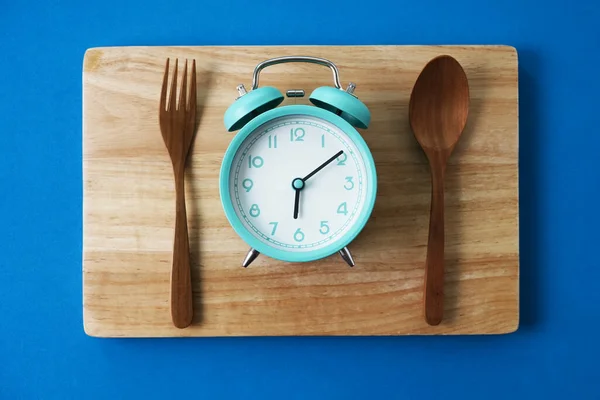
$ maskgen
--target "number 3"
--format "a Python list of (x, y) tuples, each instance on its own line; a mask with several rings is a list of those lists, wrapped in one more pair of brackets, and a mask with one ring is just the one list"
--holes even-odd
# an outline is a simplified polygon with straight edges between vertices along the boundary
[[(352, 190), (354, 187), (354, 182), (352, 181), (353, 177), (351, 176), (349, 176), (345, 178), (346, 180), (346, 184), (344, 184), (344, 188), (347, 190)], [(349, 183), (349, 187), (348, 185)]]

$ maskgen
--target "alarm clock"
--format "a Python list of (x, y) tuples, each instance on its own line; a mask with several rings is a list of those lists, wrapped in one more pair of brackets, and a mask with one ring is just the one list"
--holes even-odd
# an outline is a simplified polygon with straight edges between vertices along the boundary
[[(338, 253), (351, 267), (355, 264), (348, 247), (365, 226), (373, 210), (377, 189), (377, 177), (373, 157), (366, 143), (356, 128), (367, 129), (371, 119), (370, 110), (353, 94), (357, 85), (350, 83), (344, 91), (340, 83), (338, 67), (327, 59), (305, 56), (287, 56), (265, 60), (254, 68), (251, 92), (242, 83), (236, 87), (239, 96), (224, 114), (224, 126), (230, 132), (239, 130), (228, 146), (221, 165), (219, 186), (221, 202), (227, 219), (234, 230), (250, 247), (241, 265), (246, 268), (261, 254), (286, 262), (305, 262), (317, 260)], [(329, 67), (333, 74), (334, 86), (320, 86), (309, 95), (311, 105), (286, 105), (278, 107), (284, 100), (283, 93), (273, 86), (259, 87), (259, 73), (268, 66), (291, 62), (306, 62)], [(301, 88), (286, 91), (287, 97), (301, 97), (305, 94)]]

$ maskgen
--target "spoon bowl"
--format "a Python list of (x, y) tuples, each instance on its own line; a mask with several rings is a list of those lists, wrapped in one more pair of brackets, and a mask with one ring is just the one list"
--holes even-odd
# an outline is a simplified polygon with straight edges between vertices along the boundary
[(451, 56), (443, 55), (433, 59), (425, 66), (414, 85), (409, 104), (409, 120), (416, 139), (426, 152), (436, 151), (451, 152), (458, 141), (466, 124), (469, 108), (469, 91), (467, 77), (461, 65)]
[(469, 89), (467, 77), (459, 62), (449, 55), (443, 55), (434, 58), (427, 63), (417, 79), (412, 91), (409, 106), (409, 117), (411, 128), (416, 139), (427, 156), (430, 167), (432, 183), (432, 190), (428, 244), (425, 266), (424, 305), (425, 321), (431, 325), (437, 325), (443, 320), (444, 256), (445, 233), (444, 228), (444, 179), (447, 162), (466, 125), (469, 107)]

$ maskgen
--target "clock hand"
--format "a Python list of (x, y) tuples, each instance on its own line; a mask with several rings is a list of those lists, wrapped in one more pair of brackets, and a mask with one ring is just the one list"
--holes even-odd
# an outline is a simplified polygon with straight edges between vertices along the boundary
[(296, 219), (298, 218), (299, 205), (300, 191), (302, 189), (295, 189), (295, 194), (294, 209), (293, 218)]
[(295, 178), (292, 182), (292, 187), (295, 191), (294, 209), (293, 216), (294, 220), (298, 218), (299, 209), (299, 205), (300, 191), (305, 187), (305, 181), (309, 179), (326, 166), (342, 154), (343, 154), (343, 150), (340, 151), (323, 163), (304, 178)]
[(314, 175), (326, 166), (333, 161), (342, 154), (343, 154), (343, 150), (340, 150), (340, 151), (326, 161), (302, 179), (304, 182)]
[(299, 206), (300, 191), (304, 188), (304, 180), (300, 178), (295, 178), (292, 182), (292, 187), (295, 191), (294, 210), (293, 214), (293, 218), (296, 219), (298, 218)]

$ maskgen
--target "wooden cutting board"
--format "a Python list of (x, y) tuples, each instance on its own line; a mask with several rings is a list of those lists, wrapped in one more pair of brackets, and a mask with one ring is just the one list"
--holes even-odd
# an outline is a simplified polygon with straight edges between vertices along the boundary
[[(505, 46), (367, 46), (247, 47), (140, 47), (96, 48), (86, 51), (83, 68), (83, 174), (84, 178), (83, 297), (85, 330), (89, 335), (108, 337), (187, 336), (465, 334), (509, 333), (517, 329), (519, 318), (518, 155), (518, 82), (516, 50)], [(349, 81), (357, 83), (356, 95), (372, 110), (372, 125), (361, 131), (375, 158), (379, 184), (374, 212), (365, 229), (350, 246), (357, 265), (351, 269), (336, 255), (313, 263), (289, 264), (261, 256), (246, 270), (240, 265), (249, 247), (238, 238), (224, 216), (219, 199), (218, 176), (223, 155), (234, 134), (224, 130), (223, 113), (237, 96), (236, 85), (243, 83), (250, 88), (253, 68), (264, 59), (285, 55), (309, 55), (328, 58), (337, 64), (344, 87)], [(427, 162), (408, 126), (408, 101), (413, 84), (426, 62), (439, 54), (451, 54), (466, 68), (472, 99), (468, 126), (447, 168), (445, 321), (437, 327), (428, 326), (422, 318), (422, 291), (429, 216), (430, 180)], [(181, 331), (171, 325), (169, 297), (175, 205), (173, 173), (158, 125), (158, 101), (166, 56), (198, 60), (199, 126), (186, 178), (195, 312), (194, 325)], [(330, 72), (319, 65), (285, 64), (264, 69), (260, 84), (275, 86), (282, 90), (303, 88), (308, 94), (317, 86), (332, 85)], [(310, 104), (307, 98), (285, 100), (284, 104)]]

